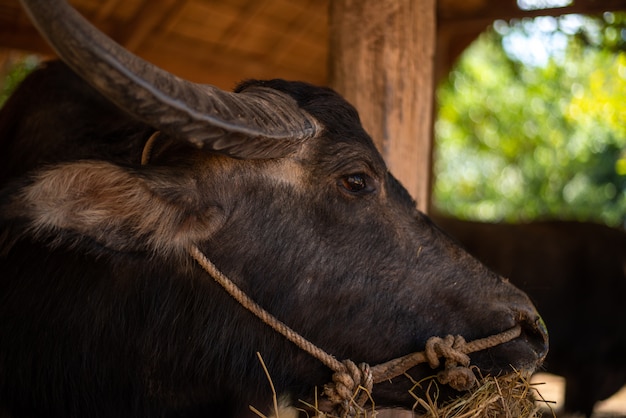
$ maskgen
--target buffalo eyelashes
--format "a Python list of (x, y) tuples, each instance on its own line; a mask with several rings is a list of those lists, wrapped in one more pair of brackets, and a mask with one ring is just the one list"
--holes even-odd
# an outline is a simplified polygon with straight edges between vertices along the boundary
[(339, 185), (346, 191), (352, 194), (364, 194), (373, 192), (375, 190), (374, 185), (374, 181), (367, 175), (363, 173), (357, 173), (344, 176), (338, 181)]

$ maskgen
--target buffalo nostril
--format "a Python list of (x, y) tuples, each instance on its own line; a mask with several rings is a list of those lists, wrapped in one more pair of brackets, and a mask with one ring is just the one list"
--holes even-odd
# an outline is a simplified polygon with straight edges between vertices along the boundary
[(541, 332), (541, 334), (545, 336), (545, 340), (547, 341), (549, 335), (547, 327), (542, 317), (540, 316), (539, 315), (535, 322), (535, 325), (537, 329)]
[(544, 321), (541, 316), (536, 314), (531, 316), (522, 316), (520, 323), (521, 323), (523, 336), (533, 348), (537, 355), (540, 361), (544, 360), (548, 352), (549, 346), (549, 337), (548, 330)]

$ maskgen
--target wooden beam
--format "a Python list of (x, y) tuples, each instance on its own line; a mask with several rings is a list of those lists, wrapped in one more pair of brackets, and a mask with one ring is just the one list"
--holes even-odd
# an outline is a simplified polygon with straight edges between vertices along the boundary
[(430, 200), (432, 133), (433, 112), (435, 33), (435, 0), (333, 0), (330, 6), (330, 84), (358, 109), (365, 129), (370, 133), (392, 172), (404, 185), (417, 201), (419, 210), (427, 211)]
[[(546, 16), (559, 16), (565, 14), (595, 14), (610, 11), (626, 10), (626, 0), (575, 0), (571, 6), (533, 10), (521, 10), (518, 6), (516, 0), (493, 0), (480, 2), (464, 0), (439, 0), (437, 13), (440, 24), (464, 24), (471, 21), (486, 21), (491, 22), (498, 19), (509, 20), (515, 18)], [(460, 7), (462, 3), (466, 3), (464, 7)], [(473, 6), (468, 6), (467, 3)]]
[(490, 25), (497, 19), (506, 20), (543, 16), (558, 16), (566, 14), (585, 14), (592, 15), (610, 11), (626, 10), (626, 0), (576, 0), (571, 6), (524, 11), (518, 8), (516, 0), (439, 0), (437, 4), (438, 10), (437, 34), (438, 46), (436, 55), (437, 59), (436, 84), (447, 75), (460, 54)]

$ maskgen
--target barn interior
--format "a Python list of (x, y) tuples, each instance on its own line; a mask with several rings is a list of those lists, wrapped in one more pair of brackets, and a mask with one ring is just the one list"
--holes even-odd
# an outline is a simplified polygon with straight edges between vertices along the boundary
[[(70, 0), (71, 4), (100, 29), (133, 53), (183, 78), (231, 89), (241, 80), (279, 78), (298, 80), (334, 87), (356, 106), (367, 130), (371, 133), (393, 172), (417, 199), (420, 210), (429, 210), (432, 169), (434, 90), (438, 82), (445, 78), (461, 53), (494, 21), (569, 14), (600, 14), (604, 12), (626, 10), (626, 0), (575, 0), (562, 2), (510, 0), (199, 0)], [(16, 0), (0, 0), (0, 76), (18, 56), (37, 54), (44, 58), (53, 57), (54, 53), (31, 24)], [(415, 122), (407, 127), (398, 115), (403, 109)], [(383, 56), (396, 64), (391, 68), (380, 61)], [(411, 416), (391, 411), (387, 417)], [(384, 98), (385, 91), (395, 92), (392, 98)], [(626, 416), (625, 398), (622, 413)], [(548, 398), (559, 395), (545, 393)]]
[[(302, 80), (317, 84), (331, 84), (329, 53), (331, 33), (329, 10), (330, 0), (266, 0), (262, 1), (244, 0), (159, 0), (149, 2), (145, 0), (71, 0), (71, 4), (98, 27), (127, 49), (160, 67), (192, 81), (208, 83), (224, 88), (230, 88), (243, 79), (272, 77)], [(524, 1), (506, 0), (419, 0), (420, 7), (432, 8), (436, 34), (423, 42), (436, 43), (439, 77), (447, 72), (460, 53), (494, 20), (575, 13), (594, 14), (626, 8), (626, 2), (622, 0), (587, 0), (565, 1), (561, 7), (523, 9), (519, 5)], [(35, 52), (46, 56), (54, 53), (32, 26), (16, 0), (0, 0), (0, 43), (4, 57), (12, 50)], [(394, 2), (384, 1), (386, 11), (395, 10)]]
[[(142, 0), (72, 0), (72, 4), (99, 28), (130, 51), (183, 78), (231, 89), (241, 80), (277, 78), (294, 79), (332, 86), (358, 108), (367, 130), (375, 139), (390, 167), (416, 199), (421, 210), (429, 210), (432, 169), (432, 127), (434, 103), (433, 91), (439, 80), (444, 78), (463, 50), (486, 28), (498, 19), (506, 20), (548, 15), (555, 16), (572, 13), (593, 14), (626, 9), (626, 0), (439, 0), (367, 1), (363, 2), (318, 0), (220, 0), (160, 0), (149, 2)], [(51, 57), (53, 52), (32, 26), (16, 0), (0, 0), (0, 63), (8, 64), (19, 50)], [(416, 122), (410, 125), (400, 123), (399, 114), (408, 111)], [(387, 104), (377, 99), (390, 90), (403, 99), (391, 98)], [(410, 95), (402, 91), (404, 85), (416, 86)], [(393, 67), (382, 63), (390, 60), (396, 63)], [(388, 126), (384, 133), (380, 126)]]

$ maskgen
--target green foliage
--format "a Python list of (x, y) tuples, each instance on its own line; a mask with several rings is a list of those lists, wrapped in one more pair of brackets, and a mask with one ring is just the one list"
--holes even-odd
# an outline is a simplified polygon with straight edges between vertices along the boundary
[[(511, 25), (499, 22), (499, 30), (486, 31), (464, 54), (446, 82), (438, 90), (439, 111), (435, 136), (436, 144), (434, 204), (438, 210), (461, 218), (516, 221), (543, 218), (590, 220), (614, 225), (623, 224), (626, 219), (626, 54), (623, 40), (626, 35), (626, 14), (605, 14), (605, 19), (580, 20), (583, 24), (575, 30), (557, 28), (543, 38), (559, 36), (566, 40), (561, 49), (554, 48), (544, 62), (521, 57), (503, 47), (514, 35), (518, 36), (537, 22), (527, 21)], [(609, 27), (616, 28), (620, 41), (611, 34)]]
[(2, 106), (15, 89), (31, 71), (33, 71), (40, 62), (39, 58), (31, 55), (32, 56), (24, 56), (6, 63), (7, 70), (0, 81), (0, 107)]

